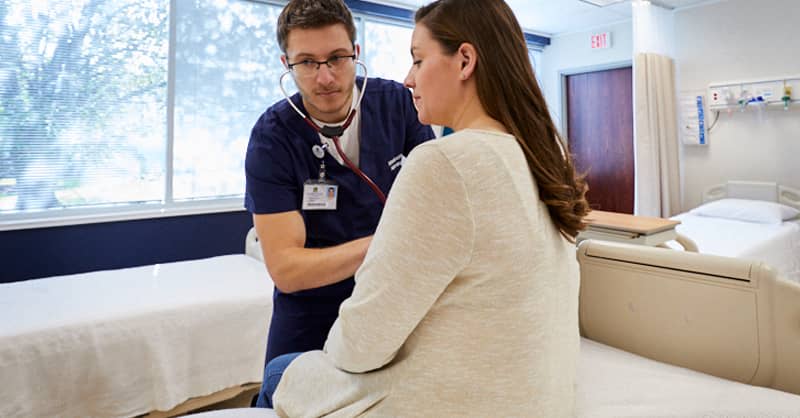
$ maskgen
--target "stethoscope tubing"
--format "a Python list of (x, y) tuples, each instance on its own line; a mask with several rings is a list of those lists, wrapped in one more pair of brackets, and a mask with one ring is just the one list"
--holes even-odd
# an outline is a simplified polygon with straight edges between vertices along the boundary
[[(357, 175), (364, 181), (366, 182), (380, 200), (382, 205), (385, 205), (386, 200), (386, 196), (380, 189), (375, 182), (354, 164), (350, 160), (343, 151), (340, 145), (338, 137), (334, 136), (332, 139), (337, 151), (342, 158), (346, 165)], [(353, 114), (355, 114), (355, 109), (353, 109)]]
[[(333, 140), (336, 149), (346, 166), (363, 180), (368, 185), (384, 205), (387, 198), (374, 181), (355, 165), (347, 156), (343, 151), (340, 145), (338, 135), (327, 135), (323, 133), (323, 128), (319, 127), (311, 118), (303, 113), (293, 102), (283, 86), (283, 81), (285, 76), (291, 73), (290, 68), (280, 75), (279, 83), (280, 89), (288, 102), (298, 115), (311, 127), (319, 134), (325, 135)], [(355, 63), (363, 68), (364, 72), (363, 80), (360, 93), (355, 107), (352, 107), (350, 112), (342, 127), (342, 131), (348, 127), (352, 121), (360, 105), (362, 99), (366, 90), (367, 76), (367, 68), (365, 64), (359, 60), (355, 60)]]

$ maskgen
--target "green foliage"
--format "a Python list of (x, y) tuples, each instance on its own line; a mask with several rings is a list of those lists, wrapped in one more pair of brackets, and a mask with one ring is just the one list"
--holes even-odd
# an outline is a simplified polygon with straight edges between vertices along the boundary
[[(98, 160), (121, 140), (103, 134), (115, 120), (113, 115), (133, 101), (159, 102), (163, 112), (166, 93), (168, 40), (168, 2), (156, 0), (55, 0), (36, 2), (25, 0), (4, 0), (0, 9), (0, 121), (0, 177), (16, 178), (17, 207), (22, 210), (37, 205), (52, 205), (54, 189), (65, 178), (78, 179), (83, 175), (67, 162), (77, 154)], [(50, 169), (37, 168), (34, 173), (29, 173), (31, 165), (48, 165)]]
[[(42, 209), (96, 200), (79, 198), (83, 186), (105, 189), (111, 182), (156, 182), (163, 178), (167, 117), (167, 84), (169, 52), (169, 1), (159, 0), (5, 0), (0, 3), (0, 157), (0, 177), (18, 180), (9, 193), (17, 194), (17, 210)], [(181, 0), (176, 2), (175, 87), (175, 122), (176, 147), (183, 141), (203, 146), (191, 132), (208, 132), (204, 140), (225, 143), (227, 171), (239, 173), (243, 151), (237, 148), (260, 112), (281, 96), (276, 81), (282, 71), (273, 27), (281, 7), (241, 0)], [(198, 165), (195, 156), (176, 157), (175, 166), (189, 173)]]

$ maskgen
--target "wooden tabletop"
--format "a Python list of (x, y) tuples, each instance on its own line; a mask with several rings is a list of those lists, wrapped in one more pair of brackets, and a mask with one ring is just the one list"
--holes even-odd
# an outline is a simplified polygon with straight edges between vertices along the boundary
[(654, 217), (636, 216), (628, 214), (594, 210), (589, 213), (585, 219), (590, 228), (594, 227), (598, 228), (633, 232), (648, 235), (671, 229), (680, 223), (680, 221)]

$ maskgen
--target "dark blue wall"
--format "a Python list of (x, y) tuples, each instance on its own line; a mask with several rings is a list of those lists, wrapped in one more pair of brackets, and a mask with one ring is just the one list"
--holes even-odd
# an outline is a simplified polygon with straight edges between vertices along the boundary
[(9, 231), (0, 232), (0, 283), (107, 269), (112, 269), (203, 258), (228, 254), (243, 253), (245, 236), (252, 224), (252, 217), (247, 211), (150, 219)]

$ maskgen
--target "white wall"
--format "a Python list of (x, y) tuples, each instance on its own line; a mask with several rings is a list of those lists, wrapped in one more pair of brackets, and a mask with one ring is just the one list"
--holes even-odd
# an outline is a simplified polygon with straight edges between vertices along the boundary
[[(594, 28), (589, 31), (555, 36), (551, 40), (551, 44), (544, 49), (540, 79), (545, 97), (557, 127), (563, 131), (565, 124), (562, 120), (561, 73), (574, 73), (586, 69), (590, 71), (599, 69), (605, 65), (621, 63), (631, 64), (633, 47), (632, 40), (632, 22), (628, 21), (606, 27)], [(611, 32), (612, 45), (609, 49), (591, 50), (590, 45), (591, 34)]]
[[(800, 33), (795, 29), (800, 19), (800, 0), (730, 0), (675, 12), (675, 51), (678, 92), (704, 92), (710, 83), (792, 76), (800, 76)], [(772, 181), (800, 189), (800, 104), (787, 111), (783, 111), (780, 107), (762, 112), (721, 112), (719, 120), (709, 135), (709, 145), (705, 147), (684, 146), (681, 150), (682, 180), (682, 206), (684, 210), (700, 205), (702, 192), (708, 186), (730, 180), (751, 180)], [(713, 120), (714, 114), (708, 114), (707, 119)], [(794, 98), (800, 97), (800, 92), (795, 91)]]

